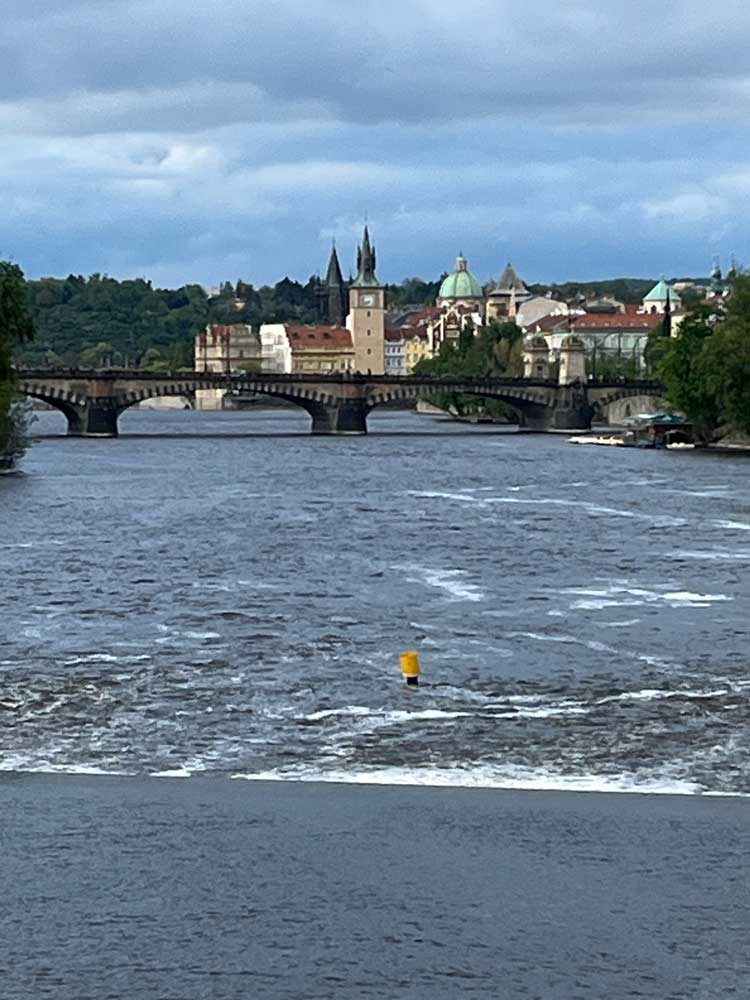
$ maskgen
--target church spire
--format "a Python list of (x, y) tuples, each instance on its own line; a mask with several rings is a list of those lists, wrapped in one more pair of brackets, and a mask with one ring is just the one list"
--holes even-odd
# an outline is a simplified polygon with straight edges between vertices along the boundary
[(358, 273), (353, 283), (353, 287), (380, 287), (378, 280), (375, 273), (376, 263), (376, 255), (374, 247), (371, 244), (368, 226), (365, 225), (362, 245), (358, 248), (357, 261), (357, 267)]
[(326, 284), (329, 289), (336, 286), (342, 286), (344, 283), (336, 248), (334, 243), (332, 247), (326, 278)]
[(345, 320), (348, 309), (348, 302), (346, 286), (344, 282), (336, 249), (335, 243), (332, 247), (323, 293), (325, 319), (330, 326), (340, 327), (344, 325)]

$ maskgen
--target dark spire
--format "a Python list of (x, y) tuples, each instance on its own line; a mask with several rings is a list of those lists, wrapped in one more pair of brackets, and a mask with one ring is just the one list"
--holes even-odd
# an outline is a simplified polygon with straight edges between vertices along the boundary
[(362, 245), (358, 248), (357, 259), (357, 276), (352, 285), (358, 287), (380, 287), (378, 280), (375, 273), (376, 265), (376, 255), (374, 247), (371, 244), (368, 226), (365, 226)]
[(348, 298), (346, 286), (344, 282), (336, 249), (334, 243), (331, 253), (325, 282), (322, 292), (322, 308), (323, 318), (330, 326), (343, 327), (348, 310)]
[(662, 335), (669, 338), (672, 334), (672, 313), (670, 291), (669, 286), (667, 286), (666, 299), (665, 303), (664, 316), (662, 327)]
[(326, 284), (329, 288), (333, 286), (342, 286), (344, 283), (336, 248), (334, 243), (332, 247), (326, 278)]

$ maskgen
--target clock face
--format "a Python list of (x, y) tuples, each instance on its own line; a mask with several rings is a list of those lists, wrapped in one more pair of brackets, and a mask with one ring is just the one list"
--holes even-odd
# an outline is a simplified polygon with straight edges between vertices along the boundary
[(361, 297), (361, 302), (363, 306), (368, 307), (374, 306), (375, 302), (375, 296), (372, 294), (363, 294)]

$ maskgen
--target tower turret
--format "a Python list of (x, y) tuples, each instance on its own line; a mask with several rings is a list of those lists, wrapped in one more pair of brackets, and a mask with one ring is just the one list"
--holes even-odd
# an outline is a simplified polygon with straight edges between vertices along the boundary
[(375, 275), (376, 257), (374, 248), (371, 244), (368, 229), (365, 225), (362, 245), (358, 248), (357, 261), (358, 274), (351, 284), (350, 295), (350, 309), (347, 324), (351, 332), (355, 356), (354, 366), (356, 371), (365, 374), (381, 375), (385, 373), (385, 290)]
[(357, 276), (352, 284), (353, 287), (381, 287), (375, 274), (376, 264), (376, 255), (374, 247), (371, 244), (368, 228), (366, 224), (364, 231), (363, 242), (358, 249), (357, 258)]

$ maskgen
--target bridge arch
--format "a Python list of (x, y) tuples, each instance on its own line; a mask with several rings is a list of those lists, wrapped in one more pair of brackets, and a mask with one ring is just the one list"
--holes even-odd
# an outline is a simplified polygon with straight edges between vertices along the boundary
[(385, 386), (369, 391), (366, 397), (368, 412), (378, 406), (400, 401), (407, 402), (431, 398), (438, 394), (469, 395), (501, 402), (512, 409), (518, 415), (519, 425), (533, 429), (538, 426), (546, 429), (554, 400), (546, 386), (537, 386), (499, 387), (472, 380), (468, 383), (461, 380), (444, 379), (437, 383), (412, 384), (405, 386)]
[(58, 386), (19, 380), (16, 386), (16, 390), (19, 394), (43, 402), (62, 413), (66, 418), (68, 425), (68, 433), (72, 435), (80, 435), (85, 433), (85, 412), (87, 400), (77, 392)]

